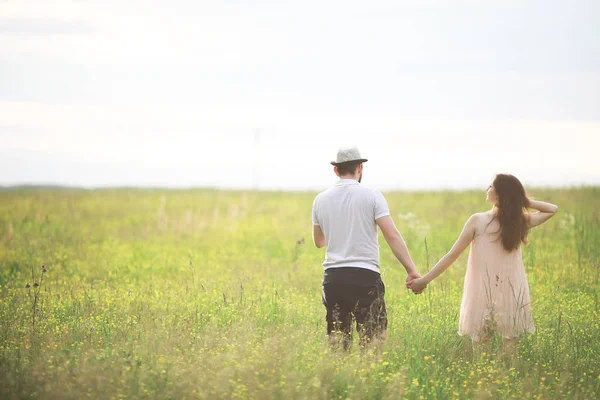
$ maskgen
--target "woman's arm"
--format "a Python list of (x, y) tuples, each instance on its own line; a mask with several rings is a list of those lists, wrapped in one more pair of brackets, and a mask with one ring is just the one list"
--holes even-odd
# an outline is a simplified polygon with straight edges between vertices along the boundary
[(467, 221), (459, 237), (451, 249), (426, 275), (419, 279), (413, 280), (409, 287), (415, 292), (419, 292), (449, 267), (460, 255), (468, 246), (474, 238), (478, 215), (472, 215)]
[(529, 221), (530, 227), (534, 227), (539, 225), (545, 222), (553, 216), (554, 216), (558, 209), (556, 205), (549, 203), (530, 199), (530, 208), (540, 211), (529, 215)]

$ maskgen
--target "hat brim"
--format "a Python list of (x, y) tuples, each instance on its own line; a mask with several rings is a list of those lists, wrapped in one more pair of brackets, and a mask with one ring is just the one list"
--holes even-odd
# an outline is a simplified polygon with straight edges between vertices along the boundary
[(331, 165), (338, 166), (338, 165), (342, 165), (354, 163), (359, 163), (366, 162), (369, 160), (365, 159), (359, 159), (355, 160), (352, 160), (343, 162), (339, 162), (331, 161)]

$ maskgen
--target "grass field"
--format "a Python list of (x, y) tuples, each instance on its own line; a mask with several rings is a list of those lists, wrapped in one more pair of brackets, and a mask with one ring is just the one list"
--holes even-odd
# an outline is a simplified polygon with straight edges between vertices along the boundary
[[(382, 350), (361, 352), (356, 344), (350, 355), (329, 350), (320, 288), (324, 250), (312, 246), (310, 212), (315, 193), (128, 190), (79, 191), (71, 190), (17, 190), (0, 192), (0, 398), (247, 398), (266, 399), (529, 398), (600, 398), (600, 187), (556, 190), (530, 190), (530, 196), (557, 204), (561, 210), (551, 221), (533, 230), (524, 253), (537, 332), (521, 340), (518, 357), (502, 357), (496, 340), (492, 352), (472, 359), (469, 342), (456, 335), (467, 252), (421, 296), (414, 296), (404, 288), (405, 273), (381, 237), (381, 269), (386, 288), (389, 322), (388, 339)], [(421, 273), (426, 272), (453, 244), (469, 214), (488, 209), (483, 192), (386, 193), (390, 209)]]

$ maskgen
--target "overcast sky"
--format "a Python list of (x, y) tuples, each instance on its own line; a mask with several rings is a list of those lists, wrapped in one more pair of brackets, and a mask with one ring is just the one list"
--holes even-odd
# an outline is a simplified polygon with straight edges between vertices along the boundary
[(366, 159), (364, 183), (382, 189), (466, 188), (485, 187), (496, 172), (513, 173), (528, 185), (600, 184), (600, 1), (367, 1), (197, 1), (84, 1), (0, 1), (0, 185), (27, 183), (62, 184), (84, 186), (142, 186), (289, 189), (322, 189), (336, 181), (330, 162), (340, 146), (357, 144)]

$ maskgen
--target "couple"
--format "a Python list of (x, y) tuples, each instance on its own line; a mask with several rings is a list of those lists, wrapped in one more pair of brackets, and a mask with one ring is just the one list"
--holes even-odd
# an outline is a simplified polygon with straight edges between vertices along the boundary
[[(507, 344), (521, 334), (535, 331), (529, 301), (529, 290), (521, 253), (521, 243), (527, 243), (527, 230), (546, 221), (557, 212), (555, 205), (529, 199), (519, 180), (511, 175), (498, 174), (487, 190), (487, 199), (493, 206), (491, 211), (473, 214), (467, 221), (460, 236), (449, 252), (423, 277), (418, 273), (407, 247), (391, 216), (386, 200), (380, 192), (360, 185), (364, 160), (356, 147), (338, 149), (336, 161), (331, 162), (339, 179), (335, 186), (317, 195), (312, 208), (313, 240), (317, 248), (326, 247), (322, 298), (326, 311), (327, 331), (332, 345), (341, 342), (347, 351), (352, 341), (352, 322), (356, 321), (361, 345), (385, 339), (387, 316), (384, 298), (385, 288), (379, 273), (378, 226), (393, 253), (407, 271), (406, 286), (416, 294), (422, 293), (429, 283), (449, 267), (471, 243), (460, 313), (458, 335), (469, 335), (474, 342), (488, 342), (494, 333), (501, 335)], [(528, 214), (527, 208), (536, 209), (538, 213)]]

